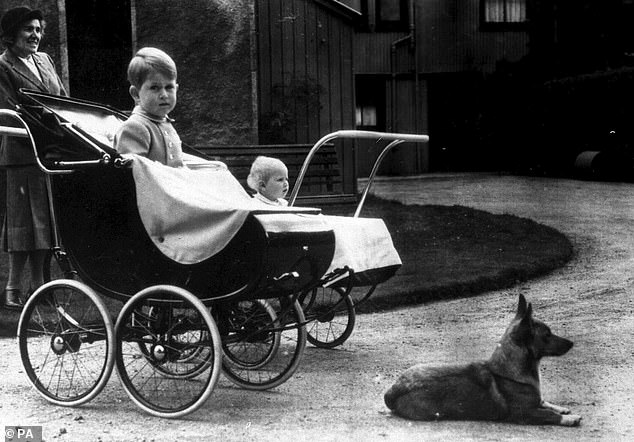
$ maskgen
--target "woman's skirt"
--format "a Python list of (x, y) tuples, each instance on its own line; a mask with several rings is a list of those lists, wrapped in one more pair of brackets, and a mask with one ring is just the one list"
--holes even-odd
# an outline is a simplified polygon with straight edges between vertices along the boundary
[(47, 195), (46, 176), (37, 166), (26, 166), (6, 169), (7, 177), (7, 187), (6, 212), (3, 225), (2, 240), (2, 246), (4, 250), (9, 252), (30, 251), (51, 248), (51, 234), (50, 215)]

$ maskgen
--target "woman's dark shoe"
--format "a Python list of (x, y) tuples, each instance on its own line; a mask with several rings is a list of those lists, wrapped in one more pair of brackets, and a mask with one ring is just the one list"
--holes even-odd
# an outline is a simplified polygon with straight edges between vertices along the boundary
[(20, 297), (21, 293), (20, 289), (7, 288), (4, 292), (4, 307), (10, 310), (20, 310), (24, 307), (22, 301)]

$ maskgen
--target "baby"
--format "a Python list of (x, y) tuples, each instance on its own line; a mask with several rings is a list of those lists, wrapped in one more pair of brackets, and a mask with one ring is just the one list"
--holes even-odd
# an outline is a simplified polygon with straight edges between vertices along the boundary
[(251, 166), (250, 172), (247, 178), (247, 185), (256, 192), (254, 197), (262, 202), (271, 205), (287, 206), (288, 202), (284, 198), (289, 190), (288, 170), (284, 163), (279, 159), (263, 156), (258, 156), (254, 161)]
[(164, 52), (156, 48), (146, 47), (139, 50), (129, 64), (127, 73), (130, 86), (129, 91), (134, 101), (135, 106), (130, 117), (122, 125), (115, 136), (114, 147), (121, 153), (134, 153), (173, 167), (183, 167), (183, 157), (181, 141), (168, 115), (175, 107), (177, 99), (177, 73), (176, 66), (172, 58)]

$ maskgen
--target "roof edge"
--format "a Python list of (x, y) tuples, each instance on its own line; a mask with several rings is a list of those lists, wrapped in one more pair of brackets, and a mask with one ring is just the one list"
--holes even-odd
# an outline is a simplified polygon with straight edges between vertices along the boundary
[(330, 10), (347, 19), (351, 20), (355, 20), (361, 17), (362, 15), (361, 13), (341, 2), (336, 0), (314, 0), (314, 2)]

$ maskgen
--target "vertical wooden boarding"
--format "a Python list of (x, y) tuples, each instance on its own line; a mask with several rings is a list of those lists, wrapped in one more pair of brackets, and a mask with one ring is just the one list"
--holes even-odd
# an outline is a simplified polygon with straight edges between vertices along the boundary
[(328, 62), (329, 58), (329, 46), (328, 42), (329, 30), (329, 23), (327, 14), (321, 9), (317, 8), (316, 12), (317, 22), (317, 42), (318, 46), (317, 57), (318, 79), (322, 89), (320, 96), (320, 100), (321, 108), (319, 114), (319, 132), (320, 136), (329, 132), (330, 125), (329, 116), (329, 110), (331, 105), (329, 92), (330, 88), (330, 74)]
[(296, 112), (295, 125), (296, 133), (295, 142), (300, 143), (307, 142), (308, 122), (310, 118), (309, 108), (310, 102), (310, 83), (308, 77), (307, 69), (306, 44), (306, 28), (307, 24), (306, 15), (307, 5), (305, 0), (295, 1), (294, 22), (295, 43), (294, 54), (294, 68), (293, 79), (296, 96)]
[[(353, 54), (354, 50), (354, 32), (350, 26), (343, 26), (341, 29), (342, 34), (341, 43), (341, 68), (342, 120), (341, 129), (355, 129), (355, 111)], [(356, 161), (353, 147), (356, 143), (353, 139), (346, 142), (342, 160), (340, 161), (343, 190), (344, 193), (356, 193), (356, 174), (355, 167)]]
[(280, 58), (282, 69), (282, 76), (281, 80), (278, 84), (274, 84), (274, 94), (280, 95), (281, 105), (278, 109), (281, 114), (283, 125), (283, 136), (287, 142), (293, 142), (297, 138), (296, 127), (297, 104), (291, 95), (291, 89), (293, 80), (294, 70), (295, 49), (294, 42), (294, 0), (281, 0), (281, 8), (279, 22), (281, 23), (282, 43), (280, 54)]
[[(330, 86), (329, 91), (330, 97), (329, 132), (340, 129), (343, 129), (342, 124), (342, 103), (341, 72), (342, 68), (341, 63), (341, 27), (340, 23), (336, 18), (331, 16), (329, 19), (329, 58), (328, 63), (330, 67)], [(346, 149), (347, 140), (341, 140), (336, 143), (339, 163), (341, 165)]]
[(271, 66), (272, 62), (271, 57), (272, 52), (271, 37), (271, 17), (270, 8), (271, 2), (267, 1), (256, 1), (256, 13), (257, 19), (256, 26), (258, 38), (258, 79), (259, 115), (271, 112), (272, 107), (271, 98), (271, 87), (272, 83), (271, 74)]
[[(315, 6), (305, 1), (306, 9), (306, 66), (307, 78), (314, 82), (319, 86), (320, 90), (325, 89), (319, 80), (318, 56), (319, 38), (317, 14)], [(319, 111), (311, 113), (308, 117), (308, 121), (307, 134), (305, 139), (298, 139), (298, 143), (314, 143), (320, 138)], [(321, 102), (321, 91), (317, 97), (320, 109), (323, 105)]]
[[(331, 47), (330, 35), (331, 37), (330, 20), (328, 14), (321, 8), (316, 9), (317, 18), (318, 40), (318, 53), (317, 61), (319, 76), (319, 82), (322, 88), (320, 96), (319, 129), (320, 134), (319, 138), (328, 133), (332, 132), (331, 109), (337, 103), (333, 103), (331, 90), (332, 86), (332, 74), (330, 64), (330, 50), (336, 50)], [(311, 187), (310, 192), (316, 192)]]

